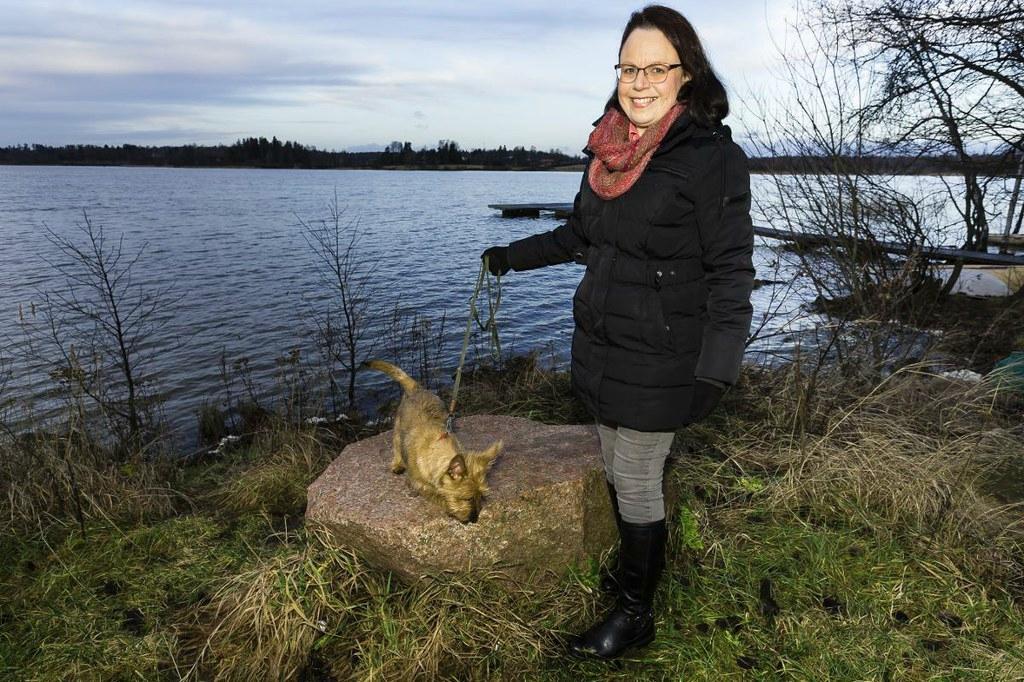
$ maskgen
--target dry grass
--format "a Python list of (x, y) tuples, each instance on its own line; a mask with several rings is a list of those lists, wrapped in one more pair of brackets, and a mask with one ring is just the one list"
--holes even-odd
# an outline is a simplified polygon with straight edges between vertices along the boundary
[(314, 643), (329, 626), (337, 627), (350, 609), (344, 597), (360, 579), (362, 568), (353, 555), (341, 550), (328, 550), (322, 545), (312, 542), (299, 551), (271, 557), (225, 579), (208, 604), (196, 612), (193, 621), (181, 627), (183, 643), (179, 656), (192, 661), (185, 675), (186, 679), (293, 679), (306, 665)]
[(303, 671), (319, 670), (333, 679), (486, 679), (499, 669), (505, 674), (532, 669), (559, 644), (559, 633), (569, 615), (579, 610), (581, 583), (574, 581), (540, 590), (513, 584), (500, 574), (447, 578), (412, 586), (392, 582), (389, 575), (369, 569), (349, 550), (335, 546), (327, 529), (317, 526), (306, 528), (306, 543), (296, 552), (275, 556), (224, 580), (210, 601), (181, 632), (183, 660), (191, 660), (187, 678), (225, 680), (294, 679)]
[(1000, 471), (1024, 460), (1024, 430), (1008, 401), (1016, 400), (991, 381), (972, 385), (932, 375), (913, 365), (900, 370), (868, 390), (856, 392), (838, 376), (818, 376), (811, 391), (808, 380), (793, 369), (754, 377), (743, 393), (743, 400), (754, 401), (753, 413), (700, 427), (704, 437), (740, 471), (770, 478), (761, 501), (771, 509), (830, 515), (907, 536), (951, 551), (1002, 586), (1024, 596), (1024, 536), (1019, 503), (1003, 504), (985, 490)]
[(37, 436), (29, 435), (16, 442), (9, 440), (0, 442), (0, 534), (34, 531), (56, 525), (111, 519), (139, 523), (167, 516), (183, 506), (186, 500), (167, 483), (171, 472), (165, 463), (144, 461), (140, 458), (118, 463), (97, 446), (53, 436)]
[(500, 371), (487, 367), (479, 367), (465, 374), (458, 398), (457, 411), (458, 415), (488, 413), (518, 416), (552, 424), (592, 423), (592, 419), (582, 404), (571, 392), (569, 373), (541, 369), (538, 353), (512, 357), (505, 361), (505, 365)]
[(207, 498), (218, 508), (230, 513), (263, 512), (280, 515), (299, 515), (304, 511), (306, 500), (306, 489), (324, 469), (336, 453), (312, 432), (294, 431), (260, 432), (250, 449), (261, 454), (257, 462), (245, 462), (231, 475), (222, 477), (220, 484)]
[[(606, 604), (596, 590), (596, 565), (544, 588), (513, 584), (499, 574), (456, 576), (406, 586), (333, 543), (330, 534), (297, 518), (310, 483), (342, 445), (329, 432), (280, 429), (259, 434), (245, 447), (182, 473), (177, 488), (194, 499), (195, 511), (154, 521), (154, 513), (121, 516), (130, 520), (116, 526), (97, 512), (87, 519), (88, 536), (70, 524), (60, 542), (27, 535), (12, 540), (15, 556), (0, 572), (0, 619), (10, 636), (0, 637), (0, 674), (55, 680), (70, 671), (81, 679), (146, 678), (248, 680), (581, 679), (1017, 679), (1024, 674), (1024, 619), (1019, 608), (1022, 547), (1017, 510), (986, 495), (993, 471), (1024, 455), (1019, 408), (991, 386), (956, 384), (909, 367), (874, 385), (850, 382), (823, 373), (813, 379), (795, 369), (747, 376), (709, 421), (680, 435), (691, 447), (672, 468), (669, 483), (680, 503), (673, 518), (668, 570), (658, 593), (658, 640), (617, 666), (569, 661), (560, 646), (564, 635), (586, 626)], [(465, 409), (509, 412), (554, 421), (576, 413), (565, 374), (544, 372), (528, 359), (506, 374), (475, 373), (464, 387)], [(764, 581), (771, 582), (778, 612), (766, 616), (763, 594)], [(59, 514), (25, 516), (47, 523)], [(101, 498), (114, 506), (114, 487)]]

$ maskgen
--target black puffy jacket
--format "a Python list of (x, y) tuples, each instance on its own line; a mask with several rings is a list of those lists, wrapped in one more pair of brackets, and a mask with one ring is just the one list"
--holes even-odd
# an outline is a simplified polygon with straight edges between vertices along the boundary
[(754, 272), (752, 264), (753, 230), (750, 215), (749, 173), (745, 154), (731, 139), (728, 126), (702, 127), (684, 113), (672, 126), (636, 183), (622, 195), (606, 202), (593, 193), (584, 175), (569, 222), (555, 229), (510, 243), (508, 255), (513, 270), (525, 270), (574, 260), (587, 268), (573, 298), (574, 331), (570, 365), (573, 387), (595, 418), (643, 431), (671, 431), (687, 423), (695, 377), (704, 377), (730, 384), (736, 382), (752, 315), (750, 300)]

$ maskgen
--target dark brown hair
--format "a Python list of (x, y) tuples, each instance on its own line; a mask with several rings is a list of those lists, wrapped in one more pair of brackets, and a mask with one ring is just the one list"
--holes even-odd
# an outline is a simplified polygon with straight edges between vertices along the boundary
[[(692, 78), (680, 88), (678, 100), (687, 103), (687, 111), (698, 124), (711, 127), (718, 124), (728, 115), (729, 105), (725, 89), (713, 70), (695, 30), (688, 20), (675, 10), (661, 5), (649, 5), (631, 15), (625, 27), (620, 44), (619, 53), (630, 34), (638, 28), (651, 28), (659, 30), (673, 46), (679, 57), (682, 69)], [(606, 106), (606, 110), (611, 107), (621, 110), (616, 89)]]

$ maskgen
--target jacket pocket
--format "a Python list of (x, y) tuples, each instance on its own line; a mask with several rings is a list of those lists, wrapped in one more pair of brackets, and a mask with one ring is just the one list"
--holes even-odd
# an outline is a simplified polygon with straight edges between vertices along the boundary
[(646, 227), (643, 242), (643, 249), (652, 259), (676, 259), (696, 256), (699, 252), (700, 236), (697, 228), (696, 211), (693, 202), (683, 195), (673, 192), (662, 195), (658, 205), (653, 209)]
[(662, 351), (672, 349), (671, 331), (659, 291), (652, 289), (644, 289), (645, 293), (644, 300), (644, 314), (642, 324), (645, 340), (652, 349)]
[(592, 334), (594, 330), (594, 317), (592, 305), (594, 274), (589, 265), (573, 296), (573, 317), (575, 325), (586, 334)]
[(660, 303), (668, 347), (675, 353), (680, 354), (700, 351), (703, 334), (703, 324), (700, 311), (701, 305), (701, 292), (704, 286), (703, 281), (687, 282), (681, 286), (667, 288), (656, 292)]
[(688, 181), (690, 176), (687, 172), (668, 166), (661, 166), (649, 170), (656, 189), (655, 207), (649, 218), (649, 222), (655, 225), (672, 226), (682, 225), (685, 221), (685, 216), (694, 212), (694, 203), (682, 192), (684, 183)]

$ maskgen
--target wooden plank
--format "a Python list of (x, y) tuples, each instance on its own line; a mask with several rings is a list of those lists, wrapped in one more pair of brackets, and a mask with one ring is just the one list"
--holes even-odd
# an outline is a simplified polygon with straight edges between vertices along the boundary
[(519, 208), (502, 208), (502, 217), (513, 218), (524, 217), (537, 218), (540, 214), (540, 210), (534, 207), (523, 207)]
[(502, 217), (507, 217), (511, 218), (520, 217), (539, 217), (540, 212), (553, 212), (556, 218), (565, 219), (572, 215), (573, 204), (569, 203), (529, 203), (525, 204), (489, 204), (488, 207), (502, 211)]
[(529, 203), (507, 204), (489, 204), (488, 207), (500, 210), (524, 208), (534, 208), (542, 210), (566, 210), (571, 211), (573, 207), (573, 203), (559, 203)]
[[(873, 241), (862, 239), (856, 239), (858, 246), (868, 249), (877, 249), (890, 254), (907, 255), (911, 251), (916, 251), (930, 260), (949, 260), (975, 264), (1018, 266), (1024, 264), (1024, 256), (1016, 256), (1005, 254), (995, 254), (944, 247), (933, 247)], [(828, 245), (842, 246), (850, 243), (850, 240), (826, 235), (807, 234), (758, 226), (754, 226), (755, 235), (785, 241), (790, 241), (810, 247)]]
[(990, 233), (988, 237), (989, 244), (995, 246), (1003, 246), (1017, 250), (1024, 250), (1024, 234), (1013, 234), (1007, 235)]
[[(948, 260), (974, 264), (1016, 266), (1024, 265), (1024, 257), (1007, 254), (996, 254), (945, 247), (936, 247), (912, 245), (856, 239), (858, 246), (868, 249), (877, 249), (890, 254), (905, 255), (912, 250), (919, 253), (930, 260)], [(849, 244), (851, 240), (827, 235), (811, 234), (782, 230), (760, 226), (754, 226), (755, 234), (763, 237), (795, 243), (810, 247), (829, 245), (843, 246)], [(515, 217), (522, 216), (537, 217), (541, 211), (554, 212), (557, 218), (566, 218), (572, 215), (573, 205), (568, 203), (528, 203), (526, 204), (489, 204), (488, 207), (502, 211), (502, 217)], [(990, 241), (994, 241), (995, 235), (990, 235)]]

